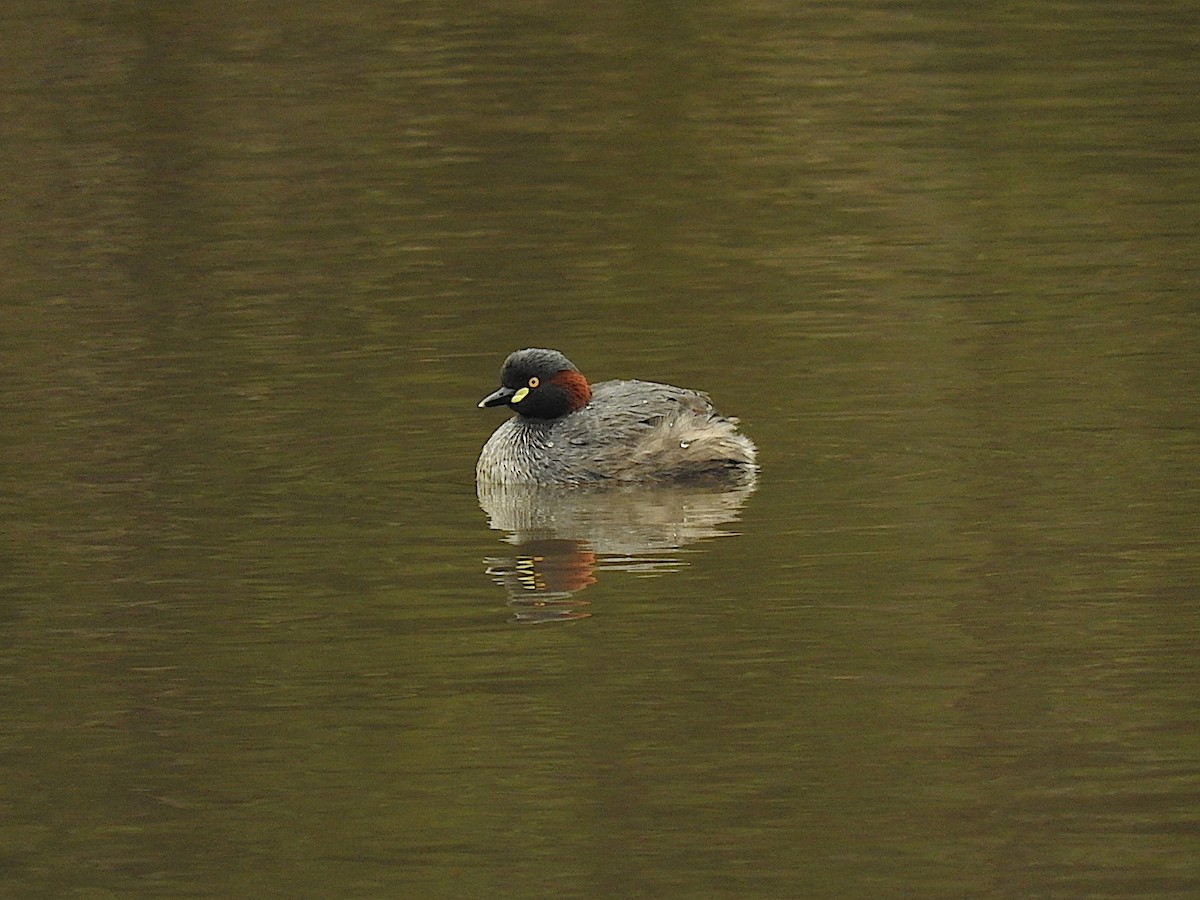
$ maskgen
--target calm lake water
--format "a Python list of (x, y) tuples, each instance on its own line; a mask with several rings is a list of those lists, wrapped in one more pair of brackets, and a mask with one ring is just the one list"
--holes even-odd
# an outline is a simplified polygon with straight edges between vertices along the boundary
[[(1190, 2), (1024, 4), (992, 12), (940, 3), (372, 3), (334, 5), (19, 4), (3, 13), (0, 244), (4, 563), (0, 576), (0, 895), (15, 897), (1196, 897), (1200, 891), (1200, 96), (1195, 5)], [(705, 389), (758, 442), (763, 471), (753, 491), (475, 496), (474, 457), (504, 413), (477, 409), (508, 351), (556, 346), (594, 380), (632, 376)]]

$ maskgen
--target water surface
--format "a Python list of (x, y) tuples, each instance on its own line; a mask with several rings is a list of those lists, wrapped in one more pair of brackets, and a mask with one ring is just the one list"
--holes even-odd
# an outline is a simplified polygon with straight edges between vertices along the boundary
[[(1182, 3), (1030, 5), (990, 16), (933, 3), (623, 5), (557, 10), (539, 3), (416, 4), (280, 9), (253, 2), (223, 13), (97, 4), (12, 10), (1, 36), (7, 189), (0, 205), (5, 551), (0, 610), (0, 893), (15, 896), (299, 896), (1190, 897), (1200, 892), (1200, 563), (1200, 423), (1197, 416), (1200, 83), (1192, 6)], [(513, 348), (557, 346), (592, 378), (641, 377), (708, 390), (759, 444), (758, 489), (737, 497), (643, 496), (480, 507), (473, 459), (502, 413), (475, 409)]]

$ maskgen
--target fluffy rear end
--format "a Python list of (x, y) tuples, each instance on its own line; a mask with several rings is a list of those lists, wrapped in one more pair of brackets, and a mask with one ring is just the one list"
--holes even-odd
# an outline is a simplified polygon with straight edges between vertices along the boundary
[(737, 420), (724, 417), (714, 412), (705, 411), (661, 420), (654, 424), (629, 460), (630, 478), (647, 478), (688, 482), (721, 481), (743, 483), (754, 478), (757, 468), (755, 464), (756, 448), (751, 440), (737, 431)]

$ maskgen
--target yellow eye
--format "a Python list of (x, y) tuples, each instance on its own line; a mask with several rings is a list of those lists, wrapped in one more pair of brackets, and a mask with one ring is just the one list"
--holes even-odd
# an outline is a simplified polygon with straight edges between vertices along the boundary
[(528, 381), (528, 387), (532, 389), (537, 388), (540, 383), (538, 376), (532, 376)]

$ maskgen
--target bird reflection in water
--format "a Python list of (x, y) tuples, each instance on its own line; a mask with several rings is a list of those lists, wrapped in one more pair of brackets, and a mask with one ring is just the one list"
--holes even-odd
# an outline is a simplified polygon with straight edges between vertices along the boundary
[(519, 555), (511, 558), (488, 558), (487, 574), (507, 590), (509, 604), (514, 610), (514, 622), (531, 623), (586, 618), (591, 614), (583, 609), (590, 601), (575, 598), (574, 594), (595, 582), (596, 556), (583, 541), (559, 539), (538, 539), (519, 545)]
[(736, 521), (755, 486), (751, 483), (732, 490), (680, 487), (611, 489), (481, 484), (478, 498), (492, 528), (508, 533), (505, 541), (514, 546), (511, 554), (488, 558), (486, 573), (505, 589), (515, 623), (534, 624), (589, 618), (588, 601), (576, 595), (598, 580), (601, 572), (619, 571), (646, 574), (666, 574), (683, 566), (682, 551), (691, 544), (732, 534), (727, 526)]

